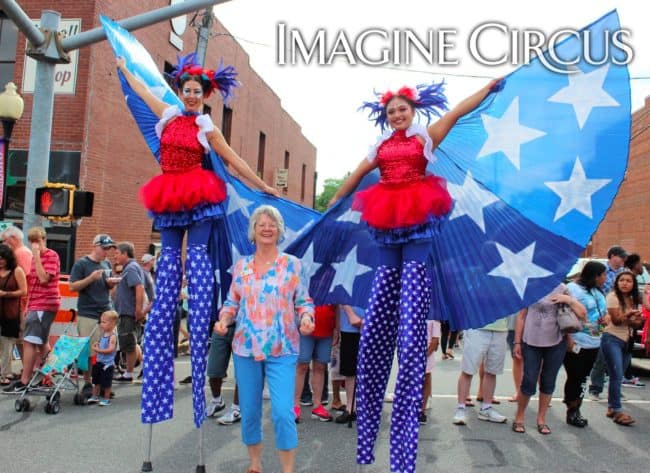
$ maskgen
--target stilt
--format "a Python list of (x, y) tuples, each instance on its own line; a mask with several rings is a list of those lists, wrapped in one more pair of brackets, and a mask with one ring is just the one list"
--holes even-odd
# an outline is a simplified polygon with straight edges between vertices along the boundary
[(145, 453), (145, 460), (144, 460), (141, 468), (141, 472), (145, 473), (152, 472), (153, 470), (151, 459), (152, 436), (153, 430), (153, 424), (146, 424)]
[(204, 437), (203, 432), (204, 423), (198, 428), (198, 437), (199, 435), (198, 444), (198, 462), (196, 468), (196, 473), (205, 473), (204, 450), (203, 441)]

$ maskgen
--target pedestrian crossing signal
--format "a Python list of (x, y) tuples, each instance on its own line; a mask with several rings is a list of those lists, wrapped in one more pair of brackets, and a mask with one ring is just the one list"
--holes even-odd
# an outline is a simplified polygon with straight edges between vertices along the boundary
[(92, 216), (94, 194), (91, 192), (76, 190), (75, 186), (70, 184), (48, 183), (43, 187), (37, 188), (35, 196), (35, 213), (53, 220), (67, 220), (78, 219), (83, 217)]
[(35, 213), (47, 217), (68, 217), (71, 213), (71, 190), (66, 188), (56, 187), (42, 187), (36, 189)]

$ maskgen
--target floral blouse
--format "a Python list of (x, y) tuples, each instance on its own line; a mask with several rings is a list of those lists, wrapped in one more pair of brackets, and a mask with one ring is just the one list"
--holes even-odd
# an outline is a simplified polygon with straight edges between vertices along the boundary
[(313, 316), (314, 304), (308, 293), (307, 280), (303, 272), (300, 260), (291, 255), (280, 253), (269, 270), (262, 274), (255, 274), (253, 255), (244, 257), (236, 263), (233, 272), (233, 277), (228, 296), (221, 313), (235, 317), (236, 325), (233, 342), (233, 352), (239, 356), (253, 357), (257, 360), (263, 360), (272, 356), (299, 355), (299, 320), (305, 314)]

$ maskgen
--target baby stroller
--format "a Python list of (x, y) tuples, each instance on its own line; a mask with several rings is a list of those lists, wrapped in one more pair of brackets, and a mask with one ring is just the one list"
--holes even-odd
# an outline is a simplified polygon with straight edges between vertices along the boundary
[(28, 396), (43, 396), (47, 399), (44, 409), (47, 414), (58, 414), (61, 409), (60, 400), (62, 391), (76, 391), (73, 400), (75, 405), (82, 405), (86, 403), (80, 388), (78, 377), (78, 369), (88, 369), (89, 343), (91, 337), (80, 337), (68, 335), (71, 324), (69, 324), (62, 335), (58, 338), (43, 365), (35, 371), (25, 389), (14, 393), (10, 392), (5, 394), (18, 396), (14, 405), (16, 412), (28, 411), (30, 407)]

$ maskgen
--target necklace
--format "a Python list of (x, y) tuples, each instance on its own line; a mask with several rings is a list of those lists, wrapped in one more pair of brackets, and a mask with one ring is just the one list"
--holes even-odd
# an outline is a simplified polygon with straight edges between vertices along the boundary
[(274, 263), (275, 261), (276, 260), (266, 261), (260, 261), (256, 258), (255, 257), (255, 262), (256, 264), (265, 265), (270, 265)]

